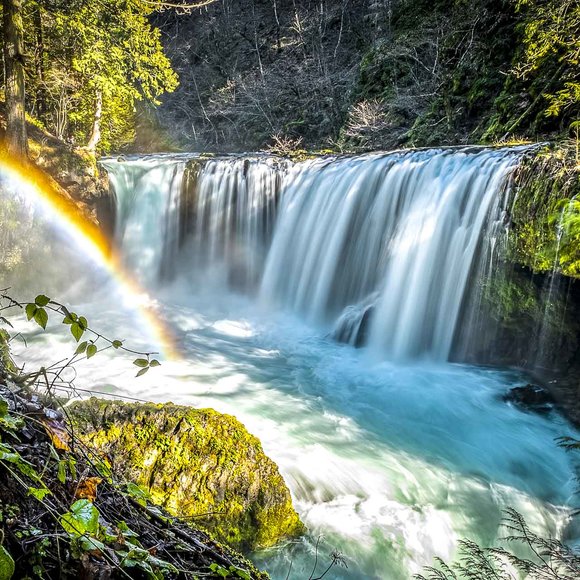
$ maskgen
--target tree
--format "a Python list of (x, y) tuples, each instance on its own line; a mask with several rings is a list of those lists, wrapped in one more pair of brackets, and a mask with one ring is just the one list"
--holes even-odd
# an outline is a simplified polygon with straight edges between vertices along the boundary
[(23, 158), (27, 156), (27, 141), (25, 111), (24, 31), (22, 12), (22, 0), (3, 0), (3, 26), (4, 32), (3, 45), (5, 84), (6, 114), (6, 144), (10, 153)]
[(544, 84), (540, 96), (545, 99), (544, 115), (555, 117), (563, 116), (573, 119), (577, 117), (580, 103), (580, 3), (576, 0), (515, 0), (518, 10), (523, 14), (523, 57), (515, 69), (516, 75), (526, 80), (540, 79)]
[[(215, 0), (173, 0), (168, 2), (157, 0), (2, 0), (6, 98), (8, 117), (8, 142), (13, 153), (24, 154), (26, 149), (25, 111), (29, 112), (35, 120), (60, 138), (77, 145), (84, 145), (89, 151), (106, 150), (121, 146), (133, 137), (137, 101), (158, 105), (161, 94), (173, 91), (177, 85), (177, 77), (163, 51), (159, 31), (150, 24), (149, 17), (156, 11), (171, 10), (177, 13), (190, 12)], [(28, 63), (24, 61), (24, 52), (31, 57)]]
[(72, 9), (66, 8), (53, 11), (52, 42), (55, 52), (64, 52), (65, 59), (54, 60), (53, 69), (61, 69), (60, 74), (53, 74), (51, 78), (57, 81), (72, 102), (68, 115), (69, 131), (76, 142), (84, 142), (88, 150), (109, 149), (131, 138), (136, 102), (142, 100), (159, 105), (159, 97), (165, 92), (171, 92), (177, 85), (177, 78), (162, 48), (159, 31), (151, 27), (147, 19), (153, 8), (144, 0), (82, 0)]

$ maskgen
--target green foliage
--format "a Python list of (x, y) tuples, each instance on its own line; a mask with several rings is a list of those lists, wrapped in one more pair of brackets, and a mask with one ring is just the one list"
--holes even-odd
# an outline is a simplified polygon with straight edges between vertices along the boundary
[(0, 580), (10, 580), (15, 572), (15, 565), (14, 561), (8, 551), (2, 546), (0, 546)]
[(243, 580), (251, 580), (249, 573), (242, 569), (238, 568), (234, 566), (227, 568), (216, 563), (210, 564), (210, 570), (218, 576), (222, 578), (237, 578)]
[(154, 359), (150, 360), (149, 358), (146, 359), (142, 358), (138, 358), (133, 361), (134, 365), (140, 368), (136, 375), (138, 377), (144, 375), (150, 368), (159, 366), (160, 364), (158, 360)]
[(572, 550), (557, 540), (543, 538), (532, 531), (522, 516), (512, 508), (505, 511), (503, 524), (508, 534), (505, 540), (512, 546), (522, 548), (530, 555), (525, 558), (517, 556), (510, 550), (502, 548), (483, 548), (471, 541), (463, 540), (459, 542), (459, 556), (454, 563), (448, 564), (437, 558), (437, 567), (426, 567), (426, 575), (415, 575), (416, 580), (457, 580), (461, 579), (472, 580), (515, 580), (510, 568), (523, 577), (533, 579), (570, 580), (580, 577), (580, 557)]
[(572, 276), (580, 277), (580, 200), (574, 199), (565, 199), (560, 202), (561, 212), (557, 224), (556, 224), (560, 231), (561, 237), (559, 252), (559, 263), (563, 271)]
[(571, 147), (562, 147), (543, 151), (525, 160), (517, 171), (511, 211), (510, 248), (512, 260), (537, 272), (547, 272), (555, 270), (572, 277), (580, 277), (580, 207), (577, 197), (580, 193), (580, 166), (576, 165), (574, 152)]
[(77, 537), (86, 534), (94, 535), (98, 533), (99, 529), (99, 514), (97, 508), (88, 499), (79, 499), (71, 506), (70, 511), (62, 516), (60, 522), (64, 530), (68, 533)]
[(14, 434), (23, 426), (23, 422), (21, 418), (15, 417), (9, 413), (9, 407), (8, 403), (5, 399), (0, 396), (0, 431), (10, 432), (8, 433)]
[(521, 26), (523, 33), (523, 58), (519, 60), (515, 70), (518, 76), (527, 79), (540, 75), (550, 76), (552, 71), (556, 70), (556, 78), (546, 86), (546, 90), (543, 96), (546, 102), (544, 115), (557, 117), (574, 108), (577, 114), (580, 101), (580, 4), (575, 0), (516, 0), (517, 7), (525, 17)]
[(156, 105), (163, 93), (173, 91), (177, 85), (177, 78), (162, 48), (160, 32), (151, 26), (148, 19), (154, 8), (154, 4), (145, 0), (75, 0), (71, 2), (56, 2), (52, 0), (32, 0), (25, 5), (25, 42), (37, 56), (29, 64), (28, 108), (48, 129), (60, 138), (70, 140), (78, 144), (87, 144), (92, 134), (95, 118), (100, 122), (99, 150), (106, 151), (132, 140), (134, 134), (136, 102), (143, 100)]

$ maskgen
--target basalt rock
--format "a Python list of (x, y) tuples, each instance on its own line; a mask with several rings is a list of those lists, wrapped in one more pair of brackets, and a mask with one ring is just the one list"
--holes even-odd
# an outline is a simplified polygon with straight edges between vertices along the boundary
[(298, 536), (305, 529), (293, 508), (290, 493), (274, 462), (265, 455), (258, 439), (249, 433), (235, 417), (218, 413), (210, 409), (197, 409), (171, 404), (131, 404), (93, 399), (72, 405), (70, 409), (80, 438), (87, 444), (112, 462), (114, 471), (148, 490), (153, 501), (176, 515), (195, 518), (195, 522), (207, 528), (216, 538), (240, 549), (249, 550), (270, 546), (287, 537)]

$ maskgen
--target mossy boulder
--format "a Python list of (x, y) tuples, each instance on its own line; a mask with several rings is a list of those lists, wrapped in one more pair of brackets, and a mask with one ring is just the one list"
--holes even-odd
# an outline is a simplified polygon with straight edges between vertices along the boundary
[(293, 507), (289, 491), (274, 462), (264, 454), (260, 441), (249, 433), (235, 417), (218, 413), (210, 409), (197, 409), (171, 404), (130, 404), (93, 398), (70, 406), (71, 415), (79, 436), (88, 446), (107, 456), (113, 464), (113, 471), (148, 490), (154, 502), (176, 515), (195, 518), (195, 522), (207, 528), (216, 538), (240, 549), (249, 550), (271, 546), (282, 539), (303, 533), (304, 527)]

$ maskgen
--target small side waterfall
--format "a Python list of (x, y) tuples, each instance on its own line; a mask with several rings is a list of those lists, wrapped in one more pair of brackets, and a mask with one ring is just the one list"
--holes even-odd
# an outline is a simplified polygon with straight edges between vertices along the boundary
[(190, 274), (197, 284), (212, 283), (255, 293), (264, 305), (291, 310), (353, 344), (366, 343), (376, 354), (399, 360), (418, 357), (448, 360), (462, 320), (471, 315), (469, 307), (475, 303), (480, 279), (489, 268), (498, 237), (504, 230), (504, 212), (508, 177), (522, 155), (521, 149), (492, 150), (471, 148), (412, 151), (339, 158), (323, 158), (296, 164), (266, 156), (203, 159), (198, 157), (173, 156), (104, 162), (117, 196), (117, 237), (130, 267), (138, 271), (147, 281), (171, 278), (178, 274)]

